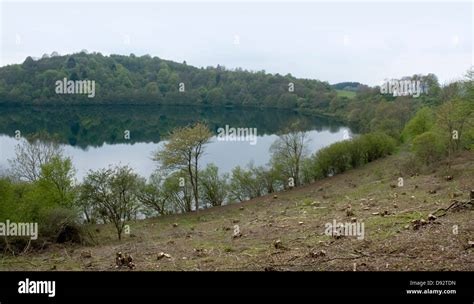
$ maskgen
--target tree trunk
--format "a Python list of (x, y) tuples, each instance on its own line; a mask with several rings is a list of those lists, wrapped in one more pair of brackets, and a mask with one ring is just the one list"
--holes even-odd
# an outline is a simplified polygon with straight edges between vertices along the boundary
[[(194, 196), (195, 202), (196, 212), (198, 212), (198, 203), (197, 199), (196, 190), (197, 186), (195, 184), (195, 177), (192, 171), (192, 165), (190, 162), (188, 165), (188, 170), (190, 178), (192, 189), (191, 199), (193, 195)], [(196, 173), (197, 175), (197, 172)]]
[(195, 204), (196, 212), (200, 211), (199, 210), (199, 202), (198, 185), (198, 159), (196, 155), (195, 160), (195, 178), (194, 187)]

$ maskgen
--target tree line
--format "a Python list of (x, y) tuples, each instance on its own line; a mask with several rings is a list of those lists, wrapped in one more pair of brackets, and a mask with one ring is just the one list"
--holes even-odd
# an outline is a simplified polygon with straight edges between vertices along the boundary
[[(0, 67), (0, 104), (140, 104), (219, 106), (233, 107), (238, 106), (284, 108), (310, 107), (319, 103), (336, 97), (336, 93), (327, 82), (307, 79), (299, 79), (291, 75), (270, 74), (263, 71), (249, 71), (238, 68), (229, 70), (222, 66), (198, 68), (182, 63), (178, 63), (146, 55), (138, 57), (133, 54), (129, 56), (115, 55), (105, 56), (100, 53), (83, 52), (61, 56), (56, 54), (36, 60), (28, 56), (23, 63)], [(55, 94), (55, 82), (65, 78), (73, 81), (86, 79), (95, 81), (95, 98), (89, 98), (85, 95), (75, 94)]]

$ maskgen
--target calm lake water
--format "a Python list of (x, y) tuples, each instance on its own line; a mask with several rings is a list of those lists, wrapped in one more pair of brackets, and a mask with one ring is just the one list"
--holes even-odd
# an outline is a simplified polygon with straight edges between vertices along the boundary
[[(8, 159), (13, 158), (15, 147), (18, 143), (14, 136), (17, 129), (24, 137), (38, 132), (44, 132), (57, 137), (68, 156), (72, 158), (79, 181), (83, 178), (88, 170), (104, 168), (111, 164), (128, 164), (141, 175), (147, 177), (153, 172), (157, 165), (151, 158), (152, 153), (163, 146), (170, 131), (174, 128), (205, 120), (217, 136), (217, 128), (228, 126), (238, 128), (257, 128), (257, 142), (254, 146), (247, 141), (220, 141), (214, 136), (206, 147), (206, 154), (202, 157), (201, 167), (211, 162), (217, 165), (221, 173), (229, 172), (238, 165), (245, 166), (251, 162), (257, 165), (265, 165), (270, 159), (269, 148), (283, 130), (296, 121), (300, 121), (302, 130), (308, 133), (309, 140), (309, 151), (312, 153), (325, 146), (344, 139), (344, 134), (352, 135), (351, 130), (347, 127), (329, 119), (299, 114), (291, 111), (248, 109), (212, 109), (185, 107), (137, 106), (84, 106), (66, 107), (26, 107), (22, 108), (8, 107), (0, 108), (0, 169), (7, 169)], [(130, 130), (130, 139), (124, 139), (125, 130)]]

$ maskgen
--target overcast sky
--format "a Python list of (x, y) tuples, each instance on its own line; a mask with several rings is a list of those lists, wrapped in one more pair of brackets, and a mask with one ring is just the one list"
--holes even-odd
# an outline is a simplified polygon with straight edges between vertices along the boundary
[(289, 1), (251, 3), (181, 2), (168, 3), (164, 2), (109, 1), (98, 3), (87, 1), (71, 3), (37, 1), (33, 2), (1, 1), (1, 31), (0, 66), (23, 62), (27, 56), (40, 57), (45, 53), (56, 51), (62, 54), (77, 52), (83, 49), (109, 54), (147, 54), (196, 66), (223, 65), (229, 68), (241, 67), (250, 70), (264, 70), (271, 73), (290, 74), (299, 77), (318, 79), (334, 83), (344, 81), (357, 81), (373, 85), (379, 84), (386, 78), (396, 78), (417, 73), (435, 73), (444, 82), (460, 78), (473, 63), (473, 4), (468, 1), (458, 3), (425, 1), (420, 3), (400, 2), (396, 3), (352, 2), (339, 2), (293, 3)]

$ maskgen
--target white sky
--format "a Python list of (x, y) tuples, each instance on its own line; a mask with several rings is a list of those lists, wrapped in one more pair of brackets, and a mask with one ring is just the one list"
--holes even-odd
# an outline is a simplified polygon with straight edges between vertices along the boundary
[(40, 57), (45, 53), (56, 51), (62, 54), (77, 52), (83, 49), (109, 54), (147, 54), (196, 66), (223, 65), (229, 68), (241, 67), (250, 70), (257, 70), (323, 80), (331, 82), (354, 81), (375, 85), (387, 78), (396, 78), (417, 73), (435, 73), (442, 83), (462, 77), (474, 61), (473, 46), (473, 1), (457, 2), (425, 1), (414, 3), (405, 1), (377, 3), (373, 1), (298, 2), (284, 1), (237, 2), (163, 1), (51, 1), (2, 1), (0, 5), (0, 66), (23, 62), (27, 56)]

